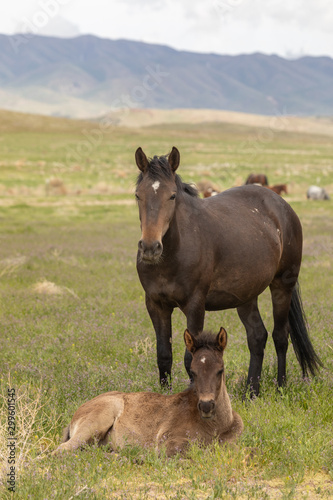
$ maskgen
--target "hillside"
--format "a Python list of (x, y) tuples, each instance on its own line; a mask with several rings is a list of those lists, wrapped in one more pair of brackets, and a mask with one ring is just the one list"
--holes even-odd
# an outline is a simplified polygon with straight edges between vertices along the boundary
[[(280, 132), (286, 132), (324, 136), (333, 136), (333, 118), (327, 117), (319, 117), (273, 116), (249, 114), (230, 111), (203, 109), (179, 109), (170, 110), (156, 109), (135, 109), (110, 112), (99, 119), (89, 120), (73, 119), (18, 112), (0, 109), (0, 133), (27, 132), (82, 134), (102, 130), (106, 133), (110, 131), (114, 134), (116, 129), (128, 128), (134, 130), (140, 128), (159, 126), (168, 126), (171, 130), (173, 125), (197, 125), (201, 124), (204, 129), (212, 125), (223, 124), (232, 131), (234, 126), (244, 127), (243, 134), (254, 134), (258, 137), (263, 134), (263, 143), (273, 134)], [(104, 122), (108, 124), (107, 128), (103, 126)]]
[(172, 109), (177, 108), (216, 109), (268, 115), (286, 114), (307, 115), (333, 115), (333, 60), (328, 57), (305, 57), (295, 60), (287, 60), (277, 56), (260, 54), (230, 56), (211, 54), (200, 54), (175, 50), (165, 46), (122, 40), (110, 40), (88, 35), (70, 39), (35, 36), (26, 39), (23, 35), (8, 36), (0, 35), (0, 107), (13, 110), (82, 118), (101, 115), (113, 108), (123, 107)]

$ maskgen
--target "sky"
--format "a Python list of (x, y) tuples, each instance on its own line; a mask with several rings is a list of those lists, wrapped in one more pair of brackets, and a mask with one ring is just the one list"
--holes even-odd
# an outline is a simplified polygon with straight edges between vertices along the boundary
[(333, 2), (328, 0), (177, 0), (40, 0), (16, 0), (3, 5), (0, 20), (0, 33), (4, 34), (25, 33), (23, 32), (64, 37), (72, 37), (84, 34), (91, 34), (104, 38), (133, 40), (166, 45), (179, 50), (232, 55), (236, 54), (260, 52), (267, 54), (275, 54), (289, 58), (296, 58), (304, 55), (327, 56), (333, 57)]

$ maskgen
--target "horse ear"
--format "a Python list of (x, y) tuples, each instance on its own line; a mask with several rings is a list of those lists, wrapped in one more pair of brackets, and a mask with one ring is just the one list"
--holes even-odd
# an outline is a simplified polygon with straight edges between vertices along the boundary
[(135, 155), (135, 157), (136, 163), (140, 171), (144, 172), (146, 169), (148, 165), (148, 160), (146, 156), (141, 147), (140, 147), (136, 150)]
[(168, 161), (170, 165), (173, 172), (175, 172), (177, 169), (179, 165), (180, 161), (180, 155), (179, 150), (175, 147), (173, 147), (171, 152), (168, 157)]
[(227, 343), (227, 334), (226, 330), (222, 327), (221, 327), (219, 332), (217, 335), (216, 341), (219, 349), (223, 352), (225, 350)]
[(186, 329), (184, 333), (184, 339), (186, 347), (189, 352), (193, 354), (194, 353), (196, 349), (195, 344), (195, 340), (191, 333), (190, 333), (188, 329)]

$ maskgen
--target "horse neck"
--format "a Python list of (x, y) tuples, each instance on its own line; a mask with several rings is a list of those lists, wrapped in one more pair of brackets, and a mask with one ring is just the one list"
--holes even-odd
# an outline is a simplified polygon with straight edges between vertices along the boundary
[(168, 230), (165, 235), (163, 239), (163, 245), (168, 247), (170, 244), (174, 250), (178, 245), (184, 231), (184, 227), (186, 227), (188, 219), (191, 213), (193, 213), (193, 208), (197, 206), (199, 199), (192, 197), (185, 193), (181, 193), (173, 216), (170, 222)]
[(216, 400), (216, 412), (217, 418), (222, 424), (226, 426), (230, 424), (233, 418), (233, 413), (231, 404), (230, 400), (225, 383), (225, 378), (221, 386), (220, 391)]

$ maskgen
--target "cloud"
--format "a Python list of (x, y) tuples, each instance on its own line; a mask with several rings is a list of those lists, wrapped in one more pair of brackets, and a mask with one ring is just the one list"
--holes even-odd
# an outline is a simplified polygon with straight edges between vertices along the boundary
[[(181, 0), (177, 2), (171, 0), (112, 0), (108, 3), (104, 0), (95, 0), (91, 2), (87, 0), (17, 0), (7, 5), (6, 12), (0, 19), (0, 32), (32, 31), (35, 25), (35, 33), (69, 37), (76, 36), (81, 32), (114, 39), (123, 38), (167, 45), (177, 49), (201, 52), (211, 52), (229, 54), (257, 52), (274, 53), (281, 55), (294, 55), (306, 53), (316, 55), (333, 55), (333, 3), (329, 0), (290, 0), (286, 3), (279, 0), (218, 0)], [(40, 14), (43, 5), (59, 4), (56, 15), (49, 15), (45, 22), (45, 12)], [(13, 30), (13, 19), (16, 23)]]
[(78, 36), (80, 33), (79, 26), (71, 22), (61, 16), (57, 16), (50, 19), (48, 23), (44, 27), (40, 29), (39, 34), (51, 36), (55, 36), (67, 38)]
[(40, 0), (37, 2), (33, 1), (27, 2), (24, 5), (20, 2), (16, 2), (17, 9), (11, 21), (13, 28), (10, 30), (14, 33), (29, 33), (65, 37), (72, 37), (78, 35), (80, 32), (78, 25), (64, 17), (64, 13), (66, 9), (66, 2), (63, 0)]

